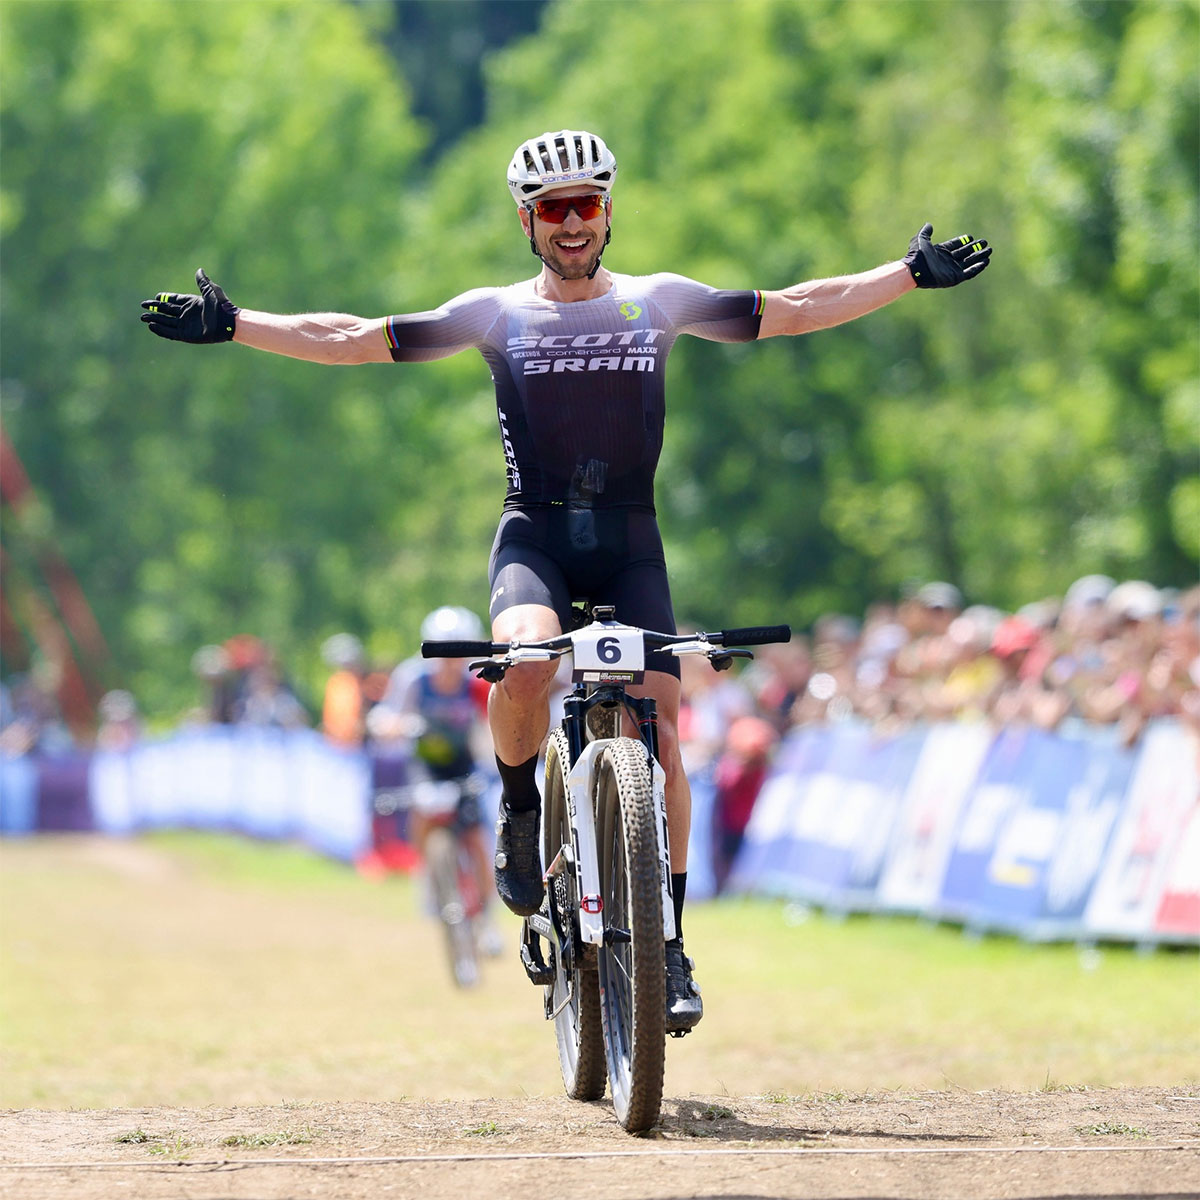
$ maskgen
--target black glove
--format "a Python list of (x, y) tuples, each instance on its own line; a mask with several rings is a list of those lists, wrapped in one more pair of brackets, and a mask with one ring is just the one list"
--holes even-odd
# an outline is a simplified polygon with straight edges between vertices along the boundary
[(927, 222), (917, 235), (913, 237), (904, 260), (919, 288), (946, 288), (955, 286), (979, 274), (987, 267), (992, 251), (986, 240), (978, 239), (968, 235), (960, 235), (948, 241), (936, 244), (931, 242), (933, 225)]
[(229, 341), (233, 338), (239, 309), (229, 301), (222, 289), (208, 278), (201, 268), (195, 275), (201, 295), (161, 293), (151, 300), (143, 301), (140, 306), (146, 310), (141, 317), (153, 333), (166, 339), (205, 344)]

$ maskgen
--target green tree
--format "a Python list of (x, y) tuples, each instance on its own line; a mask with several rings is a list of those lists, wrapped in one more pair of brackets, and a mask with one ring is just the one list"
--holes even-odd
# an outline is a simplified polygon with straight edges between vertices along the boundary
[(3, 331), (5, 424), (54, 515), (57, 540), (81, 577), (116, 655), (118, 673), (152, 709), (187, 695), (188, 661), (197, 645), (245, 629), (266, 637), (287, 657), (323, 627), (383, 625), (376, 595), (362, 585), (367, 565), (394, 556), (395, 499), (421, 465), (426, 438), (417, 405), (385, 370), (343, 375), (230, 347), (202, 348), (161, 343), (139, 326), (137, 302), (158, 287), (191, 290), (194, 267), (204, 265), (242, 304), (271, 309), (339, 306), (371, 312), (387, 310), (396, 245), (403, 234), (403, 194), (422, 141), (390, 63), (361, 12), (345, 5), (279, 4), (164, 4), (92, 3), (3, 5)]
[[(686, 340), (675, 350), (660, 497), (682, 606), (709, 621), (727, 612), (785, 608), (800, 622), (833, 605), (856, 608), (912, 579), (951, 576), (977, 598), (1010, 605), (1061, 589), (1091, 569), (1184, 584), (1194, 573), (1196, 546), (1185, 525), (1195, 501), (1197, 15), (1195, 4), (977, 3), (651, 3), (560, 3), (549, 10), (542, 32), (492, 62), (489, 127), (447, 177), (449, 191), (502, 158), (505, 147), (534, 128), (576, 125), (601, 129), (621, 160), (610, 265), (633, 272), (675, 268), (718, 285), (772, 287), (898, 258), (921, 221), (935, 219), (938, 233), (981, 232), (997, 245), (995, 264), (979, 283), (952, 293), (921, 293), (862, 321), (811, 337), (737, 349)], [(590, 58), (555, 58), (554, 46), (604, 46), (606, 88), (589, 92)], [(746, 596), (728, 596), (729, 577), (755, 581)], [(671, 53), (648, 59), (644, 48), (670, 39)]]
[(486, 79), (485, 121), (446, 142), (454, 98), (439, 100), (433, 158), (387, 50), (393, 8), (379, 4), (133, 4), (101, 1), (0, 6), (4, 394), (7, 428), (53, 513), (56, 538), (81, 577), (128, 680), (150, 706), (182, 694), (193, 647), (243, 629), (264, 635), (301, 667), (334, 628), (368, 635), (381, 658), (410, 652), (423, 611), (447, 601), (485, 607), (484, 566), (504, 484), (489, 371), (476, 354), (422, 366), (335, 371), (227, 347), (203, 349), (158, 343), (138, 327), (136, 302), (155, 286), (185, 289), (203, 264), (239, 304), (286, 311), (336, 308), (370, 315), (424, 310), (465, 289), (528, 277), (536, 270), (502, 179), (513, 146), (541, 129), (596, 128), (620, 159), (609, 267), (634, 274), (673, 269), (719, 286), (773, 288), (899, 258), (918, 225), (988, 236), (996, 257), (981, 281), (949, 293), (919, 293), (863, 320), (813, 336), (732, 347), (683, 338), (672, 355), (659, 501), (680, 617), (706, 622), (786, 618), (801, 626), (829, 608), (856, 610), (918, 578), (951, 577), (974, 599), (1015, 606), (1094, 570), (1182, 585), (1195, 577), (1200, 520), (1197, 250), (1198, 10), (1193, 1), (996, 0), (690, 0), (558, 0), (538, 9), (539, 29), (489, 54), (502, 38), (472, 3), (421, 10), (440, 30), (423, 59), (412, 39), (400, 59), (422, 90), (457, 17), (476, 46), (462, 61)]

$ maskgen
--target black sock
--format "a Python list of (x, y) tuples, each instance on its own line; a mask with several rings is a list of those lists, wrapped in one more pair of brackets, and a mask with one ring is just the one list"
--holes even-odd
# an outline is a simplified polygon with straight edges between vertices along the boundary
[(541, 800), (536, 781), (536, 771), (538, 763), (538, 754), (515, 767), (505, 763), (496, 755), (496, 761), (503, 787), (504, 802), (512, 812), (525, 812), (539, 809)]
[(686, 890), (687, 872), (671, 873), (671, 886), (676, 928), (676, 938), (682, 941), (682, 915)]

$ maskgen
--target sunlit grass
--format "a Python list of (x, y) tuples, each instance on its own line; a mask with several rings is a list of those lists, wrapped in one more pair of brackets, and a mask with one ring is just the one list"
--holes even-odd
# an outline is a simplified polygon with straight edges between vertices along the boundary
[[(231, 837), (180, 833), (140, 839), (52, 838), (0, 843), (0, 1107), (271, 1103), (305, 1100), (487, 1097), (561, 1092), (553, 1033), (542, 1017), (542, 992), (528, 983), (516, 959), (518, 922), (503, 911), (497, 917), (509, 947), (502, 959), (486, 963), (480, 989), (454, 988), (418, 882), (404, 877), (375, 883), (302, 848)], [(667, 1095), (796, 1097), (944, 1087), (1061, 1090), (1131, 1084), (1190, 1086), (1200, 1083), (1200, 960), (1194, 951), (1145, 953), (1114, 947), (1083, 956), (1071, 945), (1033, 945), (1007, 938), (969, 939), (953, 928), (886, 916), (835, 920), (758, 900), (689, 905), (685, 925), (707, 1011), (697, 1032), (668, 1046)]]

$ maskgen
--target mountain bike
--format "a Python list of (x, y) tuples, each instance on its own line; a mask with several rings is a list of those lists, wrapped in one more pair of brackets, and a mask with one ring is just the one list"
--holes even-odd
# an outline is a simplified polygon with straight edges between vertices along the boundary
[(666, 998), (665, 943), (676, 935), (667, 834), (664, 771), (658, 760), (657, 712), (653, 699), (632, 697), (625, 689), (643, 681), (647, 651), (706, 656), (716, 670), (728, 669), (735, 659), (754, 657), (743, 646), (790, 640), (788, 626), (740, 628), (717, 633), (663, 634), (618, 623), (611, 606), (583, 610), (577, 628), (553, 638), (529, 643), (455, 642), (422, 643), (425, 657), (476, 657), (470, 668), (495, 683), (514, 665), (573, 655), (573, 689), (565, 699), (562, 725), (551, 733), (546, 751), (542, 827), (545, 898), (541, 910), (524, 921), (519, 955), (529, 980), (544, 987), (544, 1015), (554, 1022), (562, 1076), (568, 1096), (581, 1100), (599, 1100), (609, 1086), (617, 1119), (631, 1133), (653, 1127), (660, 1112), (665, 1062)]
[(386, 801), (392, 811), (408, 811), (410, 831), (418, 820), (423, 830), (421, 849), (429, 901), (443, 931), (448, 961), (455, 983), (462, 988), (474, 987), (480, 980), (478, 958), (481, 950), (489, 954), (499, 952), (492, 942), (495, 932), (483, 919), (483, 903), (470, 853), (463, 841), (461, 818), (463, 806), (477, 806), (486, 786), (482, 779), (473, 775), (447, 780), (426, 779), (388, 791)]

